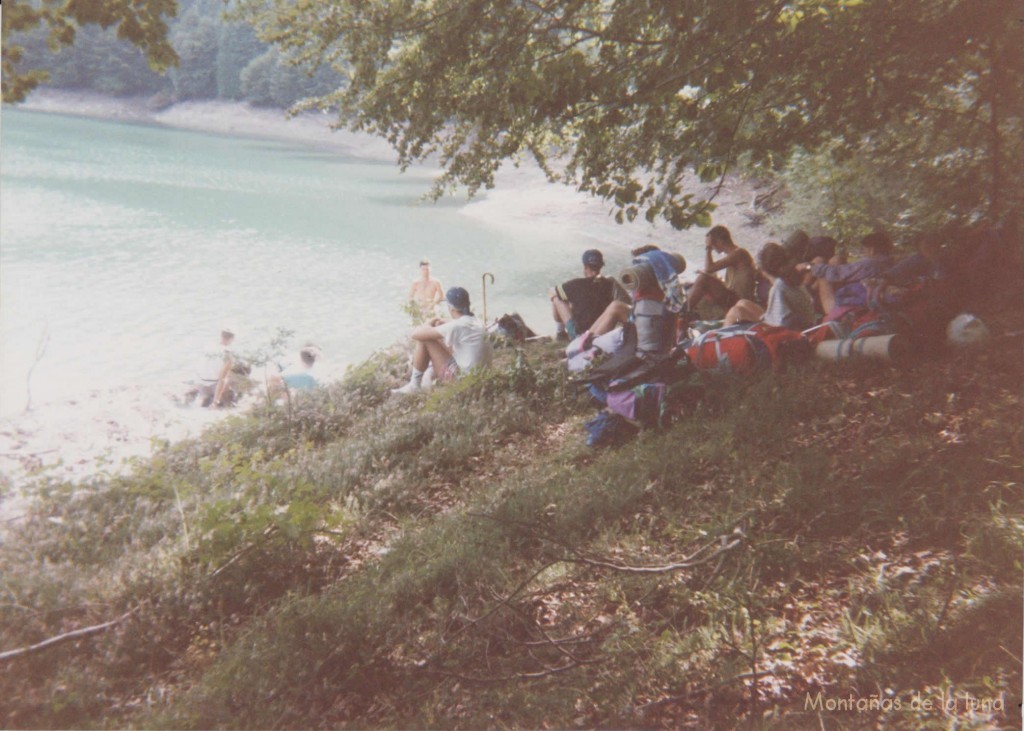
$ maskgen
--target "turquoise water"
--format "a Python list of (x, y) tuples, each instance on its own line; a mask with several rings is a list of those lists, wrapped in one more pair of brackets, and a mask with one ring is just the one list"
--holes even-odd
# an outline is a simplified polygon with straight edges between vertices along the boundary
[(551, 331), (545, 293), (550, 284), (578, 274), (580, 251), (595, 244), (586, 236), (492, 225), (461, 212), (461, 202), (421, 203), (434, 171), (420, 169), (401, 174), (393, 164), (362, 160), (294, 144), (224, 136), (5, 108), (2, 115), (0, 222), (0, 381), (0, 412), (9, 414), (24, 407), (30, 368), (33, 403), (72, 398), (97, 390), (153, 385), (171, 391), (194, 374), (197, 353), (207, 350), (224, 320), (236, 323), (241, 351), (264, 346), (279, 327), (293, 330), (293, 345), (312, 340), (322, 347), (326, 363), (336, 366), (359, 361), (375, 349), (395, 342), (409, 326), (400, 308), (423, 255), (431, 258), (444, 287), (461, 284), (471, 291), (479, 315), (481, 274), (493, 271), (497, 281), (488, 287), (488, 315), (517, 310), (540, 331)]

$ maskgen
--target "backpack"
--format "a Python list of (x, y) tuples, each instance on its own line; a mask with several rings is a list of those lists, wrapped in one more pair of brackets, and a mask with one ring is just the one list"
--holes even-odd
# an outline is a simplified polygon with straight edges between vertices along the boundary
[(682, 343), (690, 362), (698, 370), (715, 373), (735, 373), (746, 375), (771, 368), (777, 370), (781, 368), (788, 357), (806, 354), (810, 346), (799, 332), (762, 323), (751, 324), (741, 323), (700, 334), (695, 338)]
[(586, 444), (590, 447), (609, 446), (624, 442), (636, 433), (636, 429), (619, 415), (606, 411), (602, 411), (586, 423), (585, 427), (588, 433)]
[(523, 342), (529, 338), (535, 337), (537, 334), (528, 327), (523, 319), (516, 311), (510, 314), (505, 314), (497, 320), (497, 328), (498, 332), (514, 342)]
[(606, 395), (607, 408), (630, 422), (643, 428), (656, 428), (664, 425), (666, 414), (666, 397), (670, 388), (665, 383), (643, 383), (638, 385), (620, 390), (609, 390)]

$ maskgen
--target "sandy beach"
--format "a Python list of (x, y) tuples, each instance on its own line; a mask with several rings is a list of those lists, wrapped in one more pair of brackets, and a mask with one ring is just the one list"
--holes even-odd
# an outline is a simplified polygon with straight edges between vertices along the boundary
[[(185, 408), (173, 404), (174, 393), (128, 386), (119, 393), (86, 393), (73, 402), (40, 403), (27, 412), (0, 420), (0, 522), (16, 518), (25, 503), (22, 488), (33, 476), (74, 481), (127, 468), (130, 458), (151, 456), (155, 442), (179, 440), (200, 433), (205, 426), (224, 417), (225, 413)], [(97, 95), (41, 89), (24, 104), (26, 110), (83, 116), (141, 124), (151, 124), (210, 133), (285, 141), (367, 160), (395, 162), (395, 154), (383, 140), (345, 130), (331, 130), (330, 119), (316, 113), (290, 118), (281, 110), (257, 109), (241, 104), (218, 102), (187, 102), (156, 110), (144, 99), (115, 99)], [(462, 203), (459, 212), (498, 226), (531, 229), (541, 227), (583, 235), (607, 251), (624, 251), (643, 243), (655, 243), (667, 249), (697, 250), (705, 235), (701, 228), (679, 233), (666, 225), (652, 226), (644, 222), (619, 226), (610, 215), (610, 204), (563, 185), (549, 183), (533, 163), (525, 163), (518, 167), (508, 164), (499, 172), (495, 188)], [(714, 220), (731, 228), (737, 240), (755, 250), (762, 242), (750, 224), (752, 187), (741, 181), (725, 181)], [(690, 271), (700, 264), (691, 261)]]

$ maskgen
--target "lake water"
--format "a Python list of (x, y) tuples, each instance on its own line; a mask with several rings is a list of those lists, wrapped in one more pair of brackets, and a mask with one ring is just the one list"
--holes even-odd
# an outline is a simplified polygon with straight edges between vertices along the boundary
[[(128, 452), (117, 445), (171, 435), (183, 420), (173, 399), (215, 343), (222, 322), (237, 327), (236, 349), (243, 352), (266, 346), (280, 327), (293, 331), (292, 350), (311, 340), (323, 349), (321, 369), (332, 375), (403, 337), (411, 322), (401, 308), (422, 257), (429, 257), (444, 286), (465, 285), (481, 315), (481, 276), (488, 271), (496, 278), (488, 287), (488, 315), (518, 310), (539, 333), (554, 330), (545, 293), (551, 284), (579, 275), (581, 251), (594, 246), (604, 249), (612, 273), (628, 262), (627, 247), (658, 236), (617, 227), (590, 201), (561, 186), (535, 186), (525, 198), (494, 197), (467, 206), (464, 197), (432, 203), (421, 200), (437, 171), (420, 167), (401, 174), (393, 163), (357, 158), (314, 146), (4, 108), (0, 130), (0, 456), (22, 458), (27, 450), (81, 463), (98, 451)], [(676, 247), (691, 256), (703, 233), (691, 232), (689, 246)], [(516, 201), (529, 200), (528, 210), (515, 211)]]
[(458, 283), (470, 290), (479, 315), (482, 273), (493, 272), (497, 281), (488, 287), (488, 315), (516, 309), (540, 330), (551, 330), (544, 293), (551, 282), (577, 274), (579, 252), (594, 240), (557, 231), (500, 228), (461, 213), (461, 203), (420, 201), (434, 172), (422, 169), (400, 174), (396, 166), (283, 143), (5, 109), (2, 127), (2, 209), (0, 213), (0, 337), (2, 341), (2, 414), (22, 409), (27, 397), (26, 378), (44, 333), (49, 341), (30, 378), (33, 403), (137, 384), (174, 384), (190, 377), (198, 354), (209, 347), (224, 320), (236, 323), (240, 351), (265, 345), (280, 326), (294, 331), (293, 344), (315, 341), (333, 365), (363, 360), (373, 349), (394, 343), (409, 323), (401, 308), (421, 257), (428, 256), (445, 288)]

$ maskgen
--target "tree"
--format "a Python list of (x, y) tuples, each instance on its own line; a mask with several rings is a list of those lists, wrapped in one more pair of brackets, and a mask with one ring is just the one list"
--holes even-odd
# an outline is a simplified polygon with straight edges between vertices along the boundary
[(74, 43), (78, 26), (97, 25), (103, 29), (116, 28), (117, 37), (129, 41), (145, 51), (149, 65), (154, 71), (163, 71), (176, 64), (177, 56), (167, 39), (168, 30), (167, 19), (173, 18), (178, 10), (176, 0), (43, 0), (36, 2), (9, 0), (4, 4), (2, 16), (2, 97), (5, 102), (20, 101), (49, 75), (40, 68), (20, 69), (24, 48), (13, 41), (17, 34), (43, 27), (47, 29), (48, 46), (54, 51)]
[(1020, 25), (1011, 0), (710, 0), (329, 0), (242, 0), (240, 13), (295, 63), (311, 66), (330, 65), (347, 74), (349, 84), (313, 103), (341, 109), (341, 123), (385, 137), (395, 147), (402, 167), (435, 154), (444, 168), (434, 195), (463, 184), (472, 192), (491, 185), (502, 162), (531, 155), (550, 176), (615, 202), (618, 220), (666, 218), (675, 228), (709, 224), (713, 203), (684, 190), (683, 175), (692, 167), (706, 181), (720, 180), (742, 160), (757, 169), (777, 169), (798, 149), (813, 151), (827, 144), (858, 151), (884, 129), (921, 123), (939, 131), (952, 103), (969, 109), (986, 124), (983, 151), (989, 161), (984, 190), (989, 212), (998, 214), (1009, 161), (1006, 140), (1019, 133), (1021, 121)]
[(139, 48), (117, 38), (113, 29), (104, 30), (96, 26), (86, 26), (77, 32), (74, 46), (60, 49), (56, 54), (49, 50), (45, 30), (38, 28), (19, 39), (24, 48), (23, 63), (32, 68), (44, 69), (49, 75), (48, 84), (59, 88), (86, 89), (112, 95), (134, 95), (158, 92), (167, 84), (167, 79), (151, 70)]
[(190, 7), (171, 31), (171, 38), (179, 58), (178, 66), (170, 74), (176, 100), (201, 99), (211, 99), (217, 97), (217, 76), (218, 33), (214, 19), (201, 13), (196, 7)]
[(254, 59), (262, 54), (267, 50), (265, 45), (255, 37), (253, 30), (250, 26), (239, 23), (223, 23), (219, 29), (216, 64), (217, 98), (234, 100), (243, 98), (241, 76), (243, 69)]

